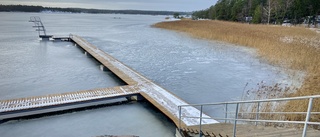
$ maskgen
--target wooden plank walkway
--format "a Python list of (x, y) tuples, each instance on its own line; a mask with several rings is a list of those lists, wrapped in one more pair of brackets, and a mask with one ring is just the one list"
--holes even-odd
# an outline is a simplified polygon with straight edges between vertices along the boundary
[[(11, 113), (21, 111), (47, 107), (60, 105), (88, 101), (92, 100), (103, 99), (126, 96), (136, 94), (140, 94), (155, 106), (166, 115), (177, 125), (179, 124), (179, 116), (178, 105), (187, 105), (188, 103), (184, 101), (180, 98), (176, 96), (172, 93), (159, 86), (124, 64), (98, 48), (84, 40), (84, 39), (78, 36), (74, 35), (70, 35), (70, 41), (74, 42), (76, 46), (82, 47), (86, 53), (90, 55), (97, 60), (104, 66), (106, 67), (121, 79), (128, 85), (110, 88), (88, 90), (82, 91), (59, 94), (43, 96), (24, 98), (17, 99), (5, 100), (0, 101), (0, 120), (4, 118), (7, 113)], [(200, 115), (200, 111), (192, 106), (188, 108), (184, 108), (183, 112), (187, 115), (196, 117)], [(199, 119), (183, 119), (181, 123), (187, 126), (197, 125), (200, 123)], [(202, 123), (205, 124), (209, 124), (218, 123), (217, 121), (208, 119), (210, 120), (203, 120)], [(210, 117), (205, 115), (203, 116)]]
[(137, 86), (133, 85), (129, 85), (127, 86), (121, 86), (109, 88), (106, 88), (87, 90), (58, 94), (54, 94), (50, 95), (33, 97), (21, 98), (17, 99), (3, 100), (0, 101), (0, 119), (6, 118), (5, 117), (6, 113), (10, 112), (10, 113), (23, 110), (39, 108), (44, 107), (55, 106), (63, 104), (67, 104), (79, 102), (84, 102), (88, 101), (95, 100), (110, 98), (114, 98), (125, 97), (137, 94), (139, 94), (140, 90)]
[[(89, 43), (82, 38), (75, 35), (71, 35), (71, 40), (95, 58), (121, 79), (129, 85), (138, 85), (141, 91), (140, 94), (160, 110), (166, 115), (178, 126), (179, 120), (179, 116), (178, 105), (187, 105), (188, 103), (176, 96), (172, 93), (161, 87), (132, 69), (124, 64), (93, 45)], [(189, 108), (184, 108), (183, 112), (187, 115), (194, 116), (200, 116), (200, 111), (193, 107), (187, 107)], [(199, 119), (183, 119), (182, 124), (187, 125), (197, 125), (200, 123)], [(218, 121), (209, 119), (201, 121), (204, 124), (209, 124), (218, 123)], [(204, 115), (208, 117), (210, 116)]]

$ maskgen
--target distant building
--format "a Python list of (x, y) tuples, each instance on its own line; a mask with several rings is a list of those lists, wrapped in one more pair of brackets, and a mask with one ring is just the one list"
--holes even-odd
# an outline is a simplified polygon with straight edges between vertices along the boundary
[(320, 15), (316, 15), (318, 16), (307, 16), (304, 20), (303, 25), (304, 23), (304, 26), (308, 27), (312, 27), (312, 28), (316, 27), (320, 28)]
[(252, 17), (250, 16), (246, 17), (245, 18), (245, 22), (251, 22), (252, 21)]
[(287, 26), (288, 27), (292, 26), (292, 24), (290, 20), (289, 19), (285, 19), (282, 24), (282, 26)]

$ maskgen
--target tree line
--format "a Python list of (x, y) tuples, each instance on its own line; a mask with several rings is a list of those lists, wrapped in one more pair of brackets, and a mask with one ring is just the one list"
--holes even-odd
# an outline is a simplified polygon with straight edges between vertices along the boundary
[(46, 11), (59, 12), (79, 13), (83, 13), (100, 14), (136, 14), (155, 15), (173, 15), (176, 13), (180, 14), (181, 15), (188, 15), (192, 14), (188, 12), (184, 12), (166, 11), (156, 11), (136, 10), (113, 10), (99, 9), (95, 9), (75, 8), (64, 8), (48, 7), (38, 6), (20, 5), (0, 5), (0, 12), (42, 12)]
[(192, 17), (195, 19), (199, 18), (208, 19), (213, 19), (230, 21), (245, 22), (257, 23), (274, 24), (279, 24), (285, 21), (289, 21), (294, 24), (299, 24), (304, 22), (310, 24), (319, 21), (320, 9), (320, 0), (219, 0), (216, 4), (207, 9), (194, 12)]

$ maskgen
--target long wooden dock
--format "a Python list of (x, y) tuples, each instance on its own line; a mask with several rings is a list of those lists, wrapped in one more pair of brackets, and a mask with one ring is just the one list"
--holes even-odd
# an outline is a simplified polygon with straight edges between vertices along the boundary
[[(178, 128), (179, 126), (179, 118), (178, 105), (185, 105), (189, 104), (172, 93), (161, 87), (108, 54), (89, 43), (79, 36), (71, 35), (68, 37), (53, 37), (53, 39), (73, 41), (75, 45), (81, 47), (86, 55), (91, 56), (101, 63), (102, 69), (106, 68), (112, 72), (128, 85), (114, 87), (79, 91), (59, 94), (55, 94), (43, 96), (31, 97), (6, 100), (0, 100), (0, 120), (45, 113), (58, 111), (103, 104), (110, 100), (120, 98), (130, 98), (134, 96), (140, 96), (146, 99), (161, 111), (175, 123)], [(300, 136), (301, 132), (295, 129), (279, 128), (245, 125), (239, 125), (237, 136), (253, 136), (251, 137), (260, 136), (266, 136), (270, 137), (281, 136)], [(218, 136), (222, 137), (227, 136), (232, 136), (232, 124), (219, 123), (218, 121), (211, 119), (202, 119), (202, 135), (208, 137), (214, 137)], [(187, 119), (182, 119), (181, 126), (183, 135), (190, 136), (199, 135), (200, 132), (199, 127), (200, 122), (198, 118), (191, 118)], [(184, 116), (196, 117), (200, 117), (200, 111), (193, 107), (187, 107), (182, 110)], [(307, 136), (318, 136), (320, 131), (310, 130)], [(210, 118), (208, 115), (202, 114), (203, 117)]]
[[(160, 110), (167, 116), (178, 126), (179, 120), (178, 105), (189, 104), (177, 96), (163, 88), (146, 78), (123, 63), (119, 61), (93, 45), (89, 43), (79, 36), (73, 35), (70, 37), (73, 42), (77, 44), (92, 56), (98, 60), (102, 64), (106, 67), (121, 79), (129, 85), (136, 85), (140, 87), (140, 94), (146, 99)], [(193, 107), (189, 107), (183, 112), (188, 114), (196, 116), (194, 117), (200, 116), (200, 111)], [(182, 124), (189, 126), (193, 125), (197, 125), (200, 123), (199, 119), (183, 119)], [(202, 121), (203, 124), (207, 124), (220, 123), (217, 121), (208, 119)], [(204, 115), (208, 117), (210, 116)]]
[[(75, 46), (78, 46), (82, 48), (86, 54), (91, 56), (101, 63), (103, 67), (105, 67), (111, 71), (117, 76), (124, 81), (128, 85), (109, 88), (88, 90), (43, 96), (5, 100), (0, 100), (0, 120), (10, 118), (35, 114), (40, 113), (56, 111), (64, 109), (68, 109), (95, 103), (100, 101), (104, 101), (110, 99), (140, 95), (150, 102), (172, 120), (177, 126), (179, 123), (179, 117), (178, 106), (189, 104), (165, 89), (154, 83), (129, 67), (124, 64), (80, 37), (75, 35), (70, 35), (69, 40), (74, 42)], [(182, 111), (187, 115), (197, 117), (200, 115), (200, 111), (193, 107), (189, 107)], [(183, 119), (181, 124), (186, 126), (199, 125), (199, 119)], [(218, 123), (217, 121), (209, 119), (202, 121), (202, 124), (209, 124)], [(206, 114), (202, 116), (209, 117)]]

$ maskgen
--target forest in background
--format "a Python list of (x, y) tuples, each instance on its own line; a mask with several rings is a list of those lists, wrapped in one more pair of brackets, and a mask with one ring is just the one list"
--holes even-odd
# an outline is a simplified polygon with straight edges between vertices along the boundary
[(172, 15), (176, 14), (185, 15), (191, 15), (191, 13), (187, 12), (166, 11), (156, 11), (136, 10), (116, 10), (98, 9), (94, 9), (74, 8), (66, 8), (48, 7), (38, 6), (18, 5), (1, 5), (0, 3), (0, 12), (48, 12), (46, 11), (53, 12), (57, 12), (76, 13), (82, 13), (101, 14), (136, 14), (155, 15)]
[(280, 24), (285, 21), (290, 22), (293, 24), (299, 24), (303, 23), (312, 24), (317, 24), (314, 22), (320, 22), (319, 16), (320, 14), (320, 4), (319, 0), (219, 0), (216, 4), (205, 10), (197, 11), (193, 13), (193, 19), (207, 19), (220, 20), (242, 22), (260, 23), (269, 24)]

